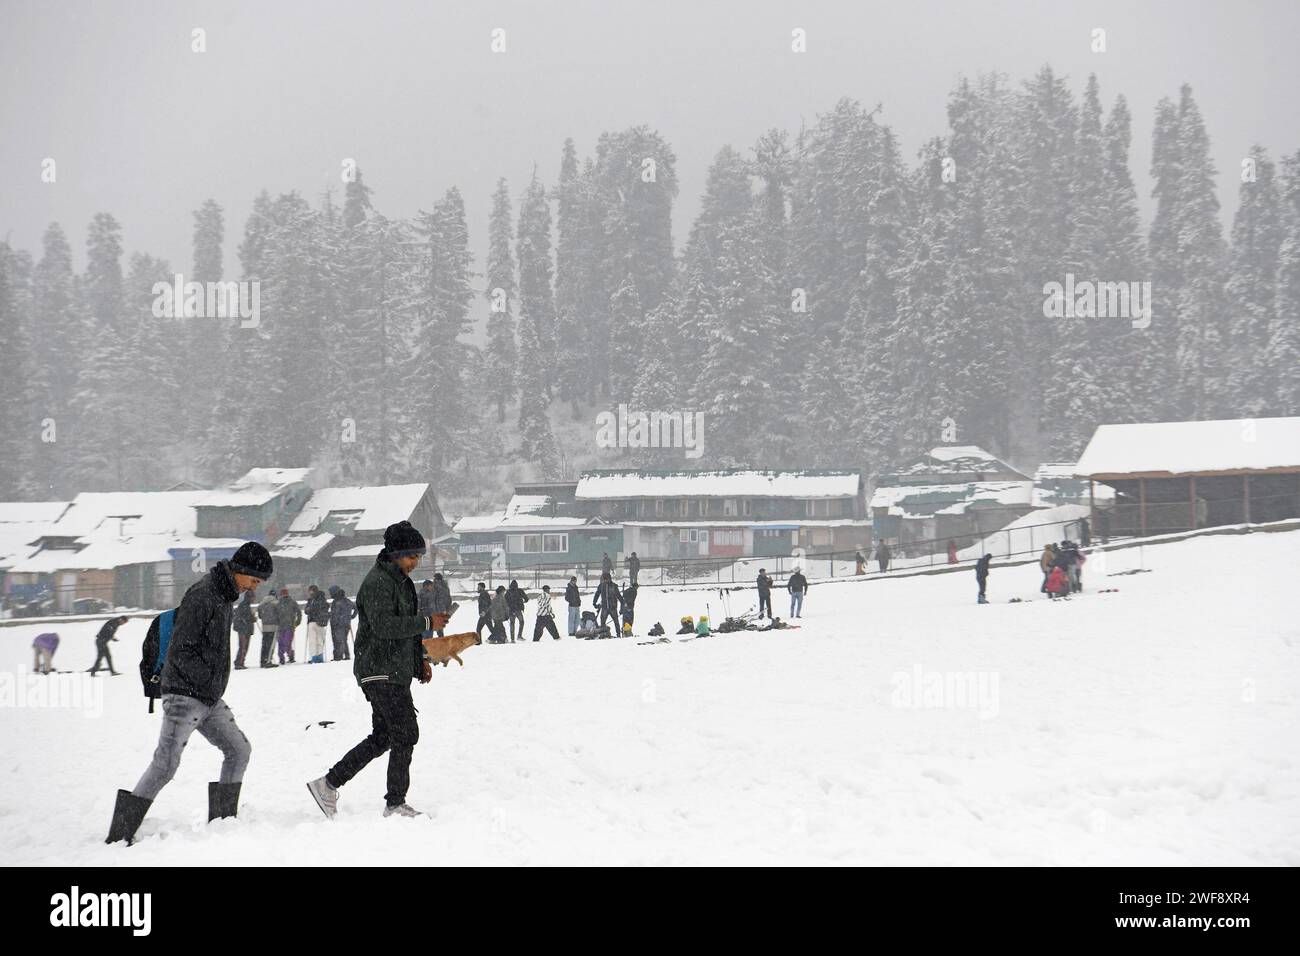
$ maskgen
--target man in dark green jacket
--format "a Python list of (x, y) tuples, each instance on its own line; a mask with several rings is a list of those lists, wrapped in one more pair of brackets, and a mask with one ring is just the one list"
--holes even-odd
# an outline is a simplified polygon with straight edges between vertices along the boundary
[(359, 621), (354, 647), (354, 674), (372, 710), (372, 733), (337, 762), (325, 775), (306, 784), (321, 810), (331, 819), (337, 812), (338, 790), (371, 761), (387, 751), (389, 756), (384, 815), (421, 816), (406, 803), (410, 763), (419, 732), (410, 686), (413, 677), (426, 684), (431, 678), (431, 666), (425, 657), (421, 639), (424, 632), (445, 627), (446, 615), (420, 615), (416, 590), (409, 576), (421, 560), (426, 548), (424, 537), (407, 520), (386, 528), (383, 548), (356, 595)]

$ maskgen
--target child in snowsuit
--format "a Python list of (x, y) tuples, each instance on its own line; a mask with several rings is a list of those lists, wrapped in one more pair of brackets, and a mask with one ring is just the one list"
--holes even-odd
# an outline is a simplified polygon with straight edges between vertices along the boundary
[(1064, 597), (1069, 593), (1070, 587), (1069, 577), (1063, 568), (1059, 565), (1053, 568), (1048, 578), (1046, 587), (1050, 598)]

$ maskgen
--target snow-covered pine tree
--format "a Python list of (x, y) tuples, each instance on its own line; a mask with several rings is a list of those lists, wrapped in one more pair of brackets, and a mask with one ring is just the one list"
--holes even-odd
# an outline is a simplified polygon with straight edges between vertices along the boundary
[(591, 322), (583, 307), (590, 294), (593, 238), (588, 219), (590, 179), (580, 172), (575, 145), (571, 138), (567, 138), (563, 146), (559, 179), (553, 194), (556, 201), (556, 252), (554, 294), (556, 319), (555, 346), (555, 391), (561, 400), (569, 403), (574, 418), (579, 415), (579, 404), (585, 397), (586, 342)]
[(497, 409), (497, 422), (504, 422), (506, 405), (514, 400), (518, 392), (518, 352), (513, 310), (516, 297), (515, 265), (511, 249), (511, 203), (506, 179), (501, 178), (494, 193), (489, 225), (489, 246), (485, 277), (485, 295), (490, 306), (487, 327), (486, 366), (485, 384)]
[(1277, 301), (1277, 275), (1284, 230), (1280, 194), (1274, 166), (1263, 146), (1253, 146), (1239, 189), (1239, 203), (1232, 225), (1230, 260), (1224, 298), (1228, 314), (1229, 335), (1224, 345), (1229, 351), (1227, 391), (1228, 405), (1224, 413), (1243, 417), (1264, 415), (1273, 406), (1276, 371), (1267, 359)]
[(801, 138), (792, 193), (791, 238), (792, 286), (802, 290), (806, 311), (793, 315), (801, 338), (819, 345), (804, 351), (797, 416), (801, 424), (801, 456), (811, 464), (826, 465), (843, 461), (846, 436), (861, 413), (860, 331), (848, 320), (847, 312), (866, 259), (870, 228), (869, 215), (879, 159), (878, 131), (873, 118), (858, 102), (844, 97)]
[(125, 302), (122, 263), (121, 226), (110, 213), (96, 213), (87, 232), (87, 264), (82, 283), (86, 311), (83, 329), (86, 346), (76, 385), (75, 400), (78, 419), (76, 440), (69, 450), (75, 487), (79, 491), (121, 490), (126, 487), (126, 451), (118, 436), (119, 427), (136, 413), (130, 406), (129, 387), (134, 371), (123, 320)]
[(605, 372), (608, 376), (611, 405), (629, 401), (635, 389), (636, 377), (643, 350), (645, 311), (640, 298), (635, 276), (629, 273), (611, 296), (605, 315), (609, 324), (609, 337), (606, 354), (594, 357), (599, 368), (596, 373)]
[[(1014, 377), (1011, 393), (1021, 408), (1011, 431), (1017, 446), (1008, 450), (1016, 461), (1036, 461), (1052, 451), (1053, 439), (1065, 424), (1043, 398), (1052, 389), (1069, 388), (1068, 383), (1054, 379), (1055, 367), (1052, 360), (1066, 323), (1088, 321), (1075, 318), (1048, 319), (1043, 315), (1044, 287), (1050, 282), (1065, 282), (1070, 261), (1069, 248), (1074, 225), (1070, 189), (1074, 176), (1078, 113), (1066, 80), (1046, 65), (1022, 86), (1015, 110), (1017, 131), (1012, 150), (1021, 176), (1017, 207), (1022, 222), (1017, 232), (1017, 259), (1021, 265), (1022, 283), (1019, 314), (1023, 321), (1015, 336), (1023, 345), (1012, 368)], [(1037, 422), (1023, 406), (1025, 400), (1036, 403)]]
[[(271, 376), (271, 346), (266, 330), (260, 325), (256, 328), (231, 330), (226, 377), (216, 384), (212, 408), (239, 409), (256, 408), (255, 412), (231, 415), (224, 423), (224, 429), (210, 430), (204, 457), (206, 473), (214, 483), (231, 481), (252, 467), (274, 466), (276, 461), (270, 424), (277, 413), (281, 384)], [(262, 282), (267, 276), (266, 250), (273, 223), (273, 201), (264, 189), (255, 197), (238, 250), (241, 281)], [(177, 356), (176, 367), (183, 370), (183, 357)]]
[(789, 413), (789, 405), (799, 398), (801, 362), (797, 360), (801, 328), (794, 310), (789, 258), (789, 194), (793, 179), (794, 159), (787, 132), (772, 128), (760, 137), (753, 148), (752, 172), (759, 184), (755, 213), (758, 243), (757, 277), (775, 299), (770, 305), (774, 312), (769, 344), (768, 389), (767, 404), (762, 410), (764, 464), (774, 467), (794, 467), (797, 463), (797, 422)]
[[(1125, 98), (1120, 94), (1108, 114), (1103, 133), (1105, 152), (1102, 181), (1101, 244), (1100, 275), (1119, 282), (1151, 282), (1151, 265), (1147, 255), (1144, 228), (1138, 211), (1137, 194), (1129, 164), (1131, 137), (1131, 116)], [(1154, 319), (1144, 329), (1142, 320), (1107, 325), (1107, 334), (1099, 344), (1097, 366), (1107, 394), (1104, 421), (1117, 423), (1148, 420), (1160, 403), (1150, 390), (1159, 380), (1159, 371), (1153, 366), (1164, 352)]]
[(1270, 406), (1271, 415), (1292, 416), (1300, 414), (1300, 150), (1282, 159), (1282, 206), (1283, 238), (1279, 251), (1277, 278), (1276, 306), (1271, 330), (1267, 360), (1275, 375), (1274, 393)]
[(330, 265), (325, 261), (318, 240), (318, 216), (297, 191), (280, 195), (272, 204), (270, 228), (263, 253), (265, 274), (260, 286), (261, 328), (265, 330), (270, 354), (267, 370), (274, 381), (269, 392), (274, 398), (267, 406), (272, 413), (267, 430), (271, 439), (268, 461), (282, 467), (305, 467), (311, 465), (325, 438), (326, 426), (317, 401), (324, 386), (327, 367), (322, 333), (329, 286)]
[(347, 231), (345, 284), (341, 320), (350, 332), (338, 343), (342, 365), (348, 369), (338, 406), (350, 421), (350, 436), (343, 446), (342, 472), (347, 482), (392, 483), (398, 481), (427, 480), (428, 450), (421, 446), (423, 433), (416, 404), (408, 399), (408, 390), (422, 351), (410, 345), (417, 337), (419, 293), (419, 253), (420, 247), (407, 223), (374, 213)]
[(867, 238), (865, 261), (846, 311), (846, 338), (853, 343), (847, 350), (856, 360), (856, 411), (844, 435), (843, 454), (832, 463), (879, 469), (899, 455), (894, 442), (897, 391), (892, 358), (898, 319), (898, 276), (904, 265), (903, 255), (908, 223), (908, 193), (903, 166), (893, 131), (887, 126), (878, 127), (879, 160), (870, 209), (870, 227)]
[(5, 382), (6, 400), (0, 414), (0, 448), (5, 450), (0, 457), (0, 495), (6, 500), (18, 500), (28, 489), (29, 483), (26, 472), (30, 465), (30, 454), (36, 431), (31, 420), (29, 375), (30, 363), (22, 303), (25, 296), (25, 277), (20, 277), (16, 256), (7, 241), (0, 241), (0, 343), (0, 382)]
[(611, 396), (620, 385), (626, 394), (632, 388), (626, 377), (632, 371), (611, 360), (615, 337), (624, 332), (608, 309), (630, 276), (642, 315), (658, 306), (670, 288), (675, 269), (671, 229), (672, 205), (678, 190), (673, 151), (661, 135), (643, 125), (599, 136), (588, 214), (595, 229), (592, 302), (592, 327), (588, 336), (589, 373)]
[[(726, 338), (731, 332), (722, 313), (722, 300), (728, 288), (751, 281), (738, 272), (745, 264), (732, 258), (722, 267), (723, 237), (731, 231), (741, 229), (753, 216), (754, 200), (751, 192), (748, 164), (736, 150), (727, 145), (717, 152), (708, 172), (699, 211), (691, 229), (682, 259), (681, 287), (678, 296), (681, 311), (673, 334), (655, 347), (666, 351), (678, 385), (678, 400), (705, 414), (707, 427), (716, 438), (725, 430), (745, 428), (745, 423), (730, 420), (709, 377), (716, 368), (712, 363), (726, 363)], [(711, 440), (705, 446), (705, 453), (712, 455)], [(738, 352), (734, 360), (742, 361)]]
[[(1079, 314), (1056, 322), (1056, 344), (1047, 360), (1050, 372), (1041, 395), (1050, 427), (1046, 429), (1044, 446), (1050, 461), (1074, 461), (1107, 413), (1108, 385), (1099, 361), (1106, 339), (1130, 320), (1120, 317)], [(1075, 156), (1068, 185), (1072, 224), (1064, 269), (1081, 281), (1098, 282), (1119, 281), (1122, 277), (1102, 272), (1106, 253), (1103, 221), (1105, 189), (1104, 172), (1106, 156), (1099, 85), (1095, 74), (1090, 74), (1078, 113), (1078, 127), (1074, 138)]]
[(519, 310), (521, 329), (524, 322), (531, 324), (538, 345), (535, 354), (521, 360), (521, 375), (535, 375), (549, 402), (557, 376), (555, 303), (552, 284), (551, 241), (551, 213), (546, 191), (538, 179), (535, 167), (533, 176), (520, 201), (516, 252), (519, 274)]
[(1176, 357), (1180, 397), (1189, 416), (1196, 419), (1236, 414), (1226, 388), (1229, 360), (1225, 353), (1227, 345), (1223, 293), (1227, 249), (1223, 239), (1215, 181), (1216, 170), (1210, 156), (1209, 138), (1189, 84), (1180, 88), (1178, 145), (1181, 156), (1178, 217), (1178, 234), (1184, 281), (1180, 289), (1179, 326)]
[(1153, 137), (1152, 170), (1157, 207), (1150, 231), (1149, 247), (1153, 265), (1153, 296), (1156, 308), (1153, 325), (1159, 324), (1170, 351), (1160, 366), (1168, 370), (1168, 377), (1160, 382), (1168, 397), (1167, 414), (1174, 419), (1201, 419), (1213, 416), (1228, 404), (1223, 384), (1228, 365), (1223, 357), (1222, 289), (1225, 252), (1214, 187), (1214, 167), (1209, 155), (1209, 140), (1189, 85), (1182, 86), (1177, 107), (1166, 98), (1159, 103)]
[(541, 348), (535, 313), (525, 313), (521, 311), (519, 324), (520, 374), (520, 404), (519, 427), (521, 447), (520, 458), (531, 466), (535, 478), (541, 480), (558, 480), (560, 469), (558, 450), (549, 419), (549, 399), (538, 363), (540, 359)]
[(72, 267), (71, 249), (59, 223), (51, 223), (43, 235), (43, 250), (32, 276), (32, 309), (28, 340), (31, 344), (34, 428), (39, 436), (32, 459), (33, 478), (43, 497), (65, 497), (75, 492), (74, 476), (70, 474), (70, 448), (75, 443), (76, 423), (73, 412), (78, 370), (88, 346), (82, 320), (80, 288)]
[[(176, 447), (175, 436), (190, 430), (175, 402), (159, 401), (159, 397), (181, 394), (180, 383), (189, 377), (193, 361), (178, 361), (177, 337), (184, 328), (180, 320), (154, 316), (155, 284), (175, 282), (169, 263), (143, 253), (133, 253), (125, 281), (123, 337), (129, 357), (129, 375), (125, 383), (123, 413), (113, 428), (124, 462), (123, 489), (163, 489), (170, 485), (183, 450)], [(212, 418), (217, 405), (209, 404), (204, 420)]]
[(413, 228), (423, 242), (416, 281), (415, 305), (418, 325), (412, 381), (416, 384), (414, 396), (429, 477), (445, 481), (451, 463), (470, 448), (481, 406), (472, 376), (478, 353), (461, 339), (472, 329), (470, 310), (474, 295), (471, 283), (471, 257), (463, 197), (453, 186), (434, 205), (432, 212), (421, 212)]

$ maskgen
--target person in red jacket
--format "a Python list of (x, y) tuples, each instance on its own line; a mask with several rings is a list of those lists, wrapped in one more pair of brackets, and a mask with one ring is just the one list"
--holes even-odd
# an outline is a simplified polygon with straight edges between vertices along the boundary
[(1058, 566), (1052, 569), (1047, 581), (1046, 588), (1050, 598), (1065, 597), (1069, 591), (1070, 585), (1068, 576), (1062, 567)]

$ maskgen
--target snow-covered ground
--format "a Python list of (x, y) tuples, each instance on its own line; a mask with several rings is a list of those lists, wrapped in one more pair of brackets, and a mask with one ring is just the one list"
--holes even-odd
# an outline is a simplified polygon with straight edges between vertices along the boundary
[[(134, 785), (155, 746), (158, 716), (148, 716), (134, 668), (145, 623), (132, 620), (114, 649), (123, 677), (95, 679), (99, 693), (77, 701), (86, 679), (74, 673), (30, 679), (32, 624), (0, 631), (0, 859), (9, 864), (635, 864), (704, 863), (1300, 865), (1300, 628), (1289, 581), (1300, 562), (1300, 532), (1207, 538), (1144, 549), (1145, 574), (1088, 579), (1089, 594), (1053, 604), (1039, 596), (1036, 567), (993, 568), (989, 606), (977, 606), (971, 573), (815, 585), (800, 630), (645, 646), (622, 640), (475, 647), (415, 693), (422, 723), (409, 800), (433, 819), (381, 819), (385, 761), (379, 759), (343, 790), (339, 819), (324, 820), (303, 786), (369, 731), (369, 714), (344, 663), (236, 672), (226, 697), (254, 746), (239, 818), (205, 825), (206, 782), (215, 779), (220, 755), (197, 735), (131, 848), (104, 845), (115, 789)], [(644, 590), (638, 607), (639, 634), (659, 619), (670, 631), (682, 613), (720, 612), (716, 593)], [(57, 666), (83, 669), (93, 660), (93, 623), (64, 624)], [(41, 706), (35, 688), (63, 690), (68, 707)], [(1134, 566), (1137, 550), (1110, 556), (1111, 572)], [(732, 594), (734, 612), (753, 596)], [(452, 624), (473, 625), (468, 608)]]

